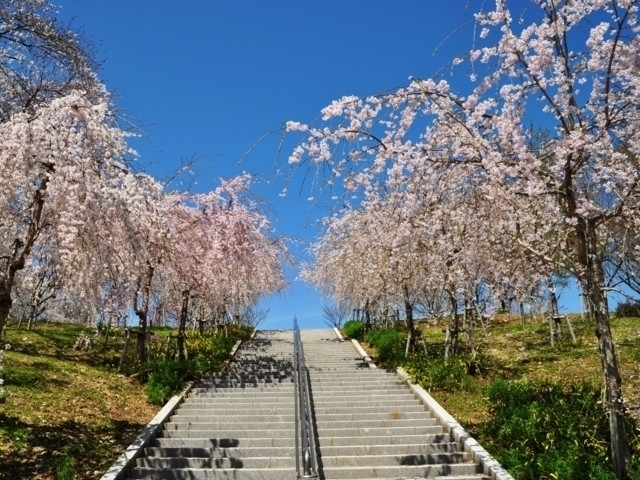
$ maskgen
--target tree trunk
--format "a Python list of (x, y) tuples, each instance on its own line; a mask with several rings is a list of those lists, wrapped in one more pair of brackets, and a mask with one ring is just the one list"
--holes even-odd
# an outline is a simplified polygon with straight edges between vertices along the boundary
[(547, 285), (549, 290), (550, 300), (550, 316), (555, 317), (559, 315), (559, 311), (557, 298), (554, 285), (553, 286), (553, 282), (550, 278)]
[(413, 316), (413, 304), (410, 300), (408, 287), (405, 285), (403, 286), (404, 296), (404, 301), (406, 322), (408, 330), (408, 351), (413, 354), (416, 341), (416, 333), (415, 324)]
[(16, 238), (13, 245), (13, 252), (7, 262), (5, 271), (1, 272), (0, 276), (1, 280), (0, 285), (0, 332), (3, 331), (11, 309), (12, 303), (11, 293), (13, 289), (16, 272), (23, 269), (26, 263), (26, 259), (30, 253), (35, 243), (41, 228), (41, 221), (45, 203), (45, 193), (49, 181), (49, 177), (45, 176), (36, 190), (34, 194), (30, 223), (23, 240)]
[(457, 355), (459, 322), (458, 323), (457, 305), (457, 301), (454, 294), (449, 291), (448, 294), (451, 307), (451, 318), (449, 326), (447, 328), (448, 335), (445, 341), (445, 361)]
[(151, 286), (153, 279), (155, 267), (148, 263), (143, 286), (138, 281), (138, 290), (135, 294), (134, 301), (134, 311), (138, 318), (139, 322), (138, 330), (136, 338), (136, 362), (140, 364), (144, 363), (146, 355), (147, 321), (151, 292)]
[(12, 306), (11, 288), (3, 288), (4, 286), (3, 284), (0, 288), (0, 332), (4, 331), (5, 324)]
[(583, 270), (580, 279), (584, 291), (592, 306), (596, 323), (596, 330), (603, 373), (605, 390), (605, 408), (609, 417), (611, 454), (614, 471), (618, 480), (627, 480), (628, 465), (630, 458), (630, 452), (625, 423), (625, 407), (623, 402), (622, 383), (617, 361), (614, 342), (612, 336), (605, 293), (605, 281), (602, 261), (598, 255), (597, 244), (597, 234), (594, 221), (579, 219), (577, 228), (578, 236), (578, 258)]
[(370, 312), (369, 301), (367, 300), (365, 304), (364, 310), (365, 322), (365, 332), (369, 332), (371, 329), (371, 316)]
[(189, 294), (190, 294), (189, 290), (184, 290), (182, 293), (183, 299), (180, 313), (178, 334), (177, 341), (177, 359), (181, 361), (185, 359), (185, 336), (186, 326), (188, 314)]

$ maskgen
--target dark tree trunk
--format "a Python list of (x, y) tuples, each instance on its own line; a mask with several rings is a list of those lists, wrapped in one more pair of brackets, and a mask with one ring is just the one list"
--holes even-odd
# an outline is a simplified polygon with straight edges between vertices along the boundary
[(3, 283), (0, 287), (0, 332), (4, 331), (6, 321), (8, 317), (12, 306), (11, 288), (5, 287)]
[(448, 291), (451, 309), (451, 317), (449, 326), (447, 328), (447, 332), (445, 344), (445, 361), (451, 357), (456, 356), (458, 347), (459, 320), (457, 310), (457, 301), (454, 294)]
[(597, 251), (597, 234), (595, 228), (595, 222), (579, 218), (578, 225), (578, 258), (583, 269), (580, 279), (584, 291), (592, 306), (596, 323), (596, 330), (603, 373), (605, 389), (605, 408), (608, 414), (611, 439), (610, 447), (613, 466), (618, 480), (628, 480), (628, 465), (630, 458), (630, 452), (625, 423), (625, 408), (623, 399), (622, 384), (610, 324), (605, 291), (605, 281), (603, 265)]
[(181, 360), (185, 360), (185, 346), (186, 326), (188, 315), (189, 296), (190, 294), (189, 290), (184, 290), (182, 293), (183, 298), (182, 303), (179, 321), (179, 325), (177, 341), (177, 359), (181, 361)]
[(135, 294), (134, 303), (134, 311), (138, 318), (139, 325), (136, 340), (136, 363), (141, 364), (145, 361), (146, 353), (147, 327), (147, 323), (151, 291), (151, 287), (154, 275), (155, 267), (148, 263), (146, 273), (143, 282), (138, 283), (138, 290)]
[(40, 232), (42, 216), (45, 204), (45, 194), (49, 180), (46, 176), (41, 182), (34, 194), (33, 204), (30, 223), (23, 240), (16, 238), (14, 241), (12, 254), (7, 260), (3, 270), (0, 274), (0, 332), (4, 331), (5, 325), (9, 315), (12, 305), (12, 300), (11, 295), (14, 285), (16, 272), (22, 270)]
[(371, 316), (370, 312), (369, 301), (367, 300), (365, 304), (364, 310), (365, 322), (365, 332), (367, 332), (371, 330)]
[(558, 302), (553, 281), (551, 279), (547, 282), (550, 298), (550, 314), (553, 318), (559, 315), (559, 311)]
[(410, 300), (409, 292), (408, 288), (405, 284), (403, 288), (404, 294), (404, 301), (406, 322), (408, 330), (408, 351), (412, 353), (414, 352), (415, 345), (416, 341), (416, 333), (415, 324), (413, 316), (413, 304)]

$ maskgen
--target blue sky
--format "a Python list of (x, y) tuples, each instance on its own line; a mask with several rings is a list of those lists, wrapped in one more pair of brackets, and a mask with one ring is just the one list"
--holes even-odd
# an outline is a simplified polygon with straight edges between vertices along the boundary
[[(219, 180), (247, 171), (256, 175), (255, 193), (264, 203), (278, 235), (285, 235), (302, 243), (313, 239), (317, 232), (317, 219), (329, 212), (329, 206), (309, 201), (308, 182), (299, 174), (291, 181), (287, 181), (286, 160), (294, 144), (287, 138), (281, 146), (283, 123), (289, 120), (313, 122), (323, 107), (341, 95), (372, 95), (406, 84), (409, 76), (429, 77), (439, 72), (448, 77), (447, 60), (470, 49), (474, 35), (469, 13), (484, 2), (480, 0), (450, 0), (445, 2), (421, 0), (296, 0), (185, 0), (53, 0), (60, 8), (60, 18), (82, 32), (95, 46), (95, 57), (101, 62), (100, 77), (113, 94), (125, 120), (144, 134), (132, 143), (145, 170), (161, 179), (177, 169), (184, 159), (197, 159), (195, 189), (211, 189)], [(271, 298), (263, 305), (270, 311), (261, 328), (291, 328), (294, 314), (302, 328), (323, 327), (322, 298), (314, 291), (295, 279), (295, 271), (289, 272), (293, 287), (283, 295)], [(299, 259), (305, 258), (303, 245), (293, 248)], [(289, 193), (284, 198), (279, 195), (285, 186)]]

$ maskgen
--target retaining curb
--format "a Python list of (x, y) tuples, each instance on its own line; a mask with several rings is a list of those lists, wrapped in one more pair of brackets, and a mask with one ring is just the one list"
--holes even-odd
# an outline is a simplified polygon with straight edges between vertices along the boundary
[(421, 386), (411, 383), (409, 376), (401, 367), (395, 371), (402, 381), (408, 385), (410, 389), (430, 410), (435, 415), (438, 420), (454, 437), (456, 441), (461, 443), (464, 447), (465, 451), (471, 453), (474, 461), (478, 462), (482, 466), (484, 475), (490, 475), (493, 480), (515, 480), (467, 431), (425, 390)]
[(111, 467), (101, 478), (101, 480), (121, 480), (128, 472), (129, 468), (133, 466), (135, 460), (141, 456), (145, 448), (149, 446), (156, 436), (158, 431), (182, 402), (193, 386), (191, 382), (181, 394), (172, 397), (156, 415)]

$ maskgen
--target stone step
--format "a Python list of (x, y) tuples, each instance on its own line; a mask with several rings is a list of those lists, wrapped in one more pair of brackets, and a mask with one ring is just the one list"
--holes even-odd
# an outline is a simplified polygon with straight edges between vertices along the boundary
[(339, 397), (332, 401), (330, 400), (322, 402), (314, 400), (314, 405), (321, 408), (329, 405), (339, 407), (350, 407), (354, 408), (365, 407), (386, 407), (390, 408), (395, 407), (401, 407), (422, 406), (418, 400), (414, 398), (408, 398), (402, 395), (402, 398), (394, 398), (387, 400), (380, 398), (348, 398), (344, 399)]
[[(288, 432), (294, 429), (293, 416), (290, 421), (282, 422), (275, 422), (267, 424), (264, 422), (254, 422), (250, 419), (244, 422), (238, 422), (222, 420), (211, 422), (194, 422), (170, 421), (165, 424), (164, 431), (186, 431), (199, 430), (212, 431), (218, 433), (223, 433), (237, 431), (268, 431), (279, 432), (284, 431)], [(239, 429), (239, 425), (244, 425), (246, 428)]]
[[(230, 405), (220, 405), (201, 403), (203, 404), (192, 404), (186, 407), (181, 407), (180, 413), (199, 412), (205, 415), (222, 415), (245, 414), (249, 415), (255, 412), (259, 405), (251, 404), (245, 404), (241, 407), (234, 407)], [(293, 405), (289, 407), (285, 405), (276, 406), (264, 405), (260, 409), (260, 413), (264, 415), (283, 415), (291, 412)]]
[(137, 460), (137, 466), (142, 467), (160, 469), (234, 469), (252, 468), (256, 469), (289, 468), (295, 468), (295, 459), (294, 455), (286, 457), (275, 456), (259, 457), (251, 455), (252, 456), (207, 458), (203, 457), (144, 457)]
[(390, 436), (392, 435), (372, 436), (364, 436), (356, 438), (352, 436), (331, 436), (325, 435), (319, 432), (320, 452), (324, 452), (324, 448), (328, 446), (372, 445), (376, 446), (389, 445), (408, 445), (422, 443), (422, 444), (439, 443), (448, 443), (453, 441), (449, 434), (437, 433), (405, 435)]
[(459, 445), (454, 442), (442, 442), (426, 443), (419, 441), (418, 443), (410, 444), (383, 445), (359, 444), (352, 443), (347, 446), (338, 445), (334, 446), (326, 445), (322, 447), (322, 458), (346, 455), (357, 455), (361, 456), (376, 455), (425, 455), (443, 453), (458, 453), (459, 449)]
[[(294, 458), (295, 454), (295, 448), (293, 445), (284, 447), (244, 447), (240, 446), (224, 448), (184, 447), (149, 447), (144, 450), (147, 457), (193, 457), (216, 458), (233, 458), (256, 457), (274, 457), (281, 456)], [(424, 450), (417, 450), (408, 453), (424, 454)]]
[(268, 448), (272, 447), (279, 448), (295, 448), (295, 438), (289, 438), (211, 438), (208, 436), (204, 435), (200, 437), (157, 437), (154, 442), (155, 448), (248, 448), (253, 450), (255, 448)]
[(272, 468), (268, 469), (256, 468), (231, 468), (209, 469), (156, 469), (145, 467), (141, 467), (133, 469), (129, 478), (134, 479), (175, 480), (228, 480), (232, 479), (237, 480), (283, 480), (296, 477), (295, 466), (295, 462), (292, 468)]
[(391, 407), (385, 404), (368, 406), (358, 405), (356, 410), (353, 405), (344, 405), (333, 406), (329, 404), (315, 406), (314, 411), (316, 415), (321, 415), (367, 413), (385, 413), (391, 415), (398, 415), (403, 413), (420, 412), (424, 413), (425, 409), (423, 405), (419, 404), (404, 405)]
[(375, 428), (387, 428), (391, 427), (398, 428), (410, 428), (419, 426), (424, 427), (428, 426), (432, 427), (437, 425), (435, 418), (413, 419), (395, 419), (373, 420), (335, 420), (329, 417), (316, 421), (318, 429), (322, 428), (325, 431), (332, 429), (345, 429), (364, 428), (368, 429)]
[(322, 454), (322, 464), (324, 469), (338, 467), (368, 467), (398, 465), (412, 465), (416, 466), (421, 465), (464, 464), (471, 464), (469, 454), (461, 452), (423, 454), (381, 454), (359, 455), (349, 451), (344, 454), (333, 456)]
[(294, 396), (292, 392), (291, 395), (287, 397), (268, 397), (263, 399), (260, 395), (252, 396), (248, 396), (244, 398), (231, 400), (226, 399), (199, 397), (192, 397), (187, 402), (186, 400), (181, 408), (188, 407), (195, 407), (197, 408), (209, 405), (213, 406), (218, 405), (222, 406), (227, 405), (238, 405), (239, 407), (256, 406), (264, 405), (270, 407), (282, 405), (294, 405)]
[(447, 478), (458, 475), (477, 475), (480, 471), (480, 467), (474, 463), (465, 463), (453, 464), (445, 463), (443, 464), (419, 465), (402, 465), (398, 464), (394, 465), (358, 466), (344, 466), (330, 467), (324, 466), (323, 471), (325, 480), (363, 479), (364, 478), (392, 478), (396, 479), (401, 478), (431, 478), (439, 476), (447, 476)]
[[(236, 428), (232, 428), (216, 430), (214, 433), (224, 438), (239, 439), (256, 438), (254, 439), (289, 438), (294, 438), (295, 432), (293, 427), (284, 429), (258, 429), (251, 426), (245, 426), (245, 428), (239, 428), (237, 425)], [(163, 429), (160, 433), (163, 438), (200, 438), (204, 437), (208, 434), (212, 433), (212, 429), (203, 428), (195, 423), (190, 430), (181, 430)]]
[(170, 422), (181, 423), (214, 423), (222, 420), (226, 423), (265, 423), (273, 424), (284, 423), (289, 424), (295, 420), (295, 413), (287, 412), (286, 414), (278, 415), (255, 413), (243, 415), (217, 415), (195, 414), (179, 413), (175, 414), (170, 418)]

